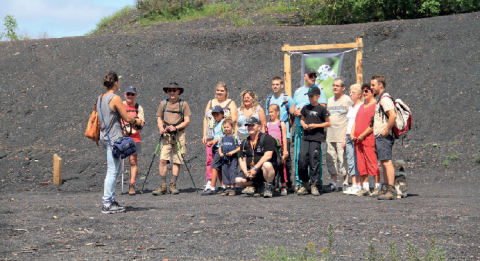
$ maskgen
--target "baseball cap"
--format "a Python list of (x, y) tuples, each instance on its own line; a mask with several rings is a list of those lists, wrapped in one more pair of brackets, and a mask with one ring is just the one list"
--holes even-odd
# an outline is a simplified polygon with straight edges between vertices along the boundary
[(245, 124), (246, 125), (251, 125), (260, 124), (260, 122), (256, 117), (253, 117), (249, 118)]
[(310, 87), (307, 94), (310, 96), (310, 95), (314, 95), (316, 94), (320, 95), (321, 93), (319, 88), (317, 87)]
[(312, 68), (308, 68), (305, 70), (305, 74), (309, 75), (312, 74), (317, 74), (316, 70), (315, 70)]
[(130, 86), (125, 89), (125, 93), (135, 93), (136, 95), (137, 91), (136, 87), (132, 86)]
[(222, 107), (218, 105), (216, 106), (212, 109), (212, 113), (224, 113), (224, 111)]

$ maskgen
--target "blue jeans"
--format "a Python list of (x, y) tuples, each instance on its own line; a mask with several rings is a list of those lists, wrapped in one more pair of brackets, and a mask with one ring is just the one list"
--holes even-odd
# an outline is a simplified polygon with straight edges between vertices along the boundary
[(350, 134), (346, 134), (346, 142), (345, 147), (347, 159), (348, 167), (348, 172), (350, 176), (355, 176), (353, 175), (359, 176), (359, 173), (357, 167), (357, 160), (354, 142), (351, 139)]
[(103, 204), (109, 204), (115, 201), (115, 193), (116, 185), (118, 178), (121, 173), (121, 158), (114, 158), (112, 152), (112, 146), (102, 141), (102, 144), (106, 150), (107, 156), (107, 171), (106, 176), (104, 182), (104, 195), (102, 198)]

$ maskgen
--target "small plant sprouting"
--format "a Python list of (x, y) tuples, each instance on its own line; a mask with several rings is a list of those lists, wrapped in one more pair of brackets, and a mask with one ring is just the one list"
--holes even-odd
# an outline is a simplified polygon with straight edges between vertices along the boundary
[(441, 145), (436, 143), (435, 142), (432, 146), (438, 149), (441, 148)]
[(427, 144), (420, 146), (424, 149), (427, 149), (430, 145), (431, 144)]
[(373, 239), (370, 235), (369, 242), (368, 252), (365, 252), (364, 255), (364, 260), (369, 261), (376, 261), (377, 257), (377, 252), (375, 246), (373, 242)]
[(450, 164), (448, 159), (446, 159), (442, 164), (443, 166), (448, 167), (449, 165)]
[(407, 256), (409, 261), (420, 261), (420, 260), (418, 256), (419, 249), (413, 245), (413, 244), (408, 241), (407, 242)]
[(446, 156), (449, 160), (455, 160), (459, 158), (460, 153), (455, 153), (457, 154), (453, 154)]
[(458, 142), (450, 142), (450, 145), (454, 145)]
[(471, 160), (471, 162), (476, 163), (480, 163), (480, 155), (479, 153), (476, 157), (475, 155), (475, 158)]
[(390, 242), (389, 247), (389, 253), (391, 261), (400, 261), (399, 256), (398, 258), (397, 251), (395, 246), (395, 242)]

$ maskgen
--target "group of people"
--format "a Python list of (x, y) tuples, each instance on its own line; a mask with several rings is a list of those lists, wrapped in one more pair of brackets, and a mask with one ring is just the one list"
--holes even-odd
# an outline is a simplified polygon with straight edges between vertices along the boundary
[[(332, 88), (335, 95), (327, 100), (323, 89), (316, 84), (317, 72), (313, 69), (307, 69), (304, 75), (305, 85), (296, 90), (293, 98), (283, 92), (284, 85), (282, 77), (274, 77), (272, 81), (272, 94), (267, 97), (265, 110), (260, 106), (257, 95), (251, 89), (241, 92), (241, 104), (239, 108), (228, 95), (227, 85), (220, 81), (215, 87), (215, 98), (209, 101), (205, 110), (202, 141), (206, 149), (206, 182), (202, 195), (220, 194), (226, 196), (236, 196), (235, 187), (243, 187), (242, 193), (255, 196), (272, 197), (276, 189), (283, 195), (294, 192), (298, 195), (311, 194), (318, 197), (322, 192), (342, 191), (346, 194), (361, 196), (373, 196), (379, 199), (396, 199), (396, 192), (393, 185), (395, 174), (392, 162), (392, 148), (394, 141), (392, 130), (396, 116), (393, 100), (385, 97), (386, 79), (380, 75), (373, 76), (370, 83), (350, 85), (349, 95), (345, 94), (346, 87), (342, 78), (335, 78)], [(112, 148), (107, 137), (110, 133), (110, 140), (116, 141), (127, 135), (131, 136), (137, 147), (137, 153), (130, 156), (130, 171), (129, 194), (134, 196), (137, 171), (137, 155), (141, 150), (140, 128), (145, 124), (143, 108), (134, 102), (137, 95), (136, 87), (131, 86), (125, 89), (125, 103), (115, 94), (119, 89), (118, 76), (112, 71), (104, 77), (103, 83), (108, 91), (97, 100), (97, 110), (107, 115), (101, 125), (100, 140), (107, 152), (107, 171), (103, 201), (102, 213), (115, 213), (125, 211), (115, 199), (115, 184), (121, 169), (120, 159), (112, 157)], [(187, 102), (178, 98), (185, 90), (175, 82), (163, 89), (169, 98), (162, 100), (156, 113), (161, 145), (159, 170), (161, 183), (152, 195), (178, 194), (177, 180), (184, 155), (187, 151), (185, 130), (190, 124), (191, 111)], [(322, 142), (326, 148), (326, 163), (332, 181), (325, 187), (322, 182)], [(173, 163), (171, 180), (167, 187), (166, 176), (170, 159)], [(380, 172), (377, 160), (382, 163), (384, 183), (380, 184)], [(375, 184), (371, 192), (368, 180), (368, 176), (374, 176)], [(289, 154), (292, 137), (294, 145), (293, 156)], [(337, 185), (338, 174), (343, 177), (342, 186)], [(350, 187), (348, 175), (351, 176), (352, 184)]]

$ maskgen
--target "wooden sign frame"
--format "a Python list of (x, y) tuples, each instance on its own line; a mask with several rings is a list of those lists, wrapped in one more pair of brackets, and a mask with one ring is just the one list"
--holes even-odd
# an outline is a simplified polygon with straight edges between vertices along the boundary
[(294, 51), (312, 51), (321, 50), (338, 49), (353, 48), (357, 48), (355, 72), (357, 84), (362, 84), (363, 80), (363, 58), (362, 54), (363, 50), (363, 38), (356, 38), (356, 42), (352, 43), (336, 44), (310, 45), (298, 46), (291, 46), (288, 44), (286, 44), (281, 48), (284, 53), (284, 75), (285, 93), (292, 96), (291, 81), (291, 75), (290, 54), (287, 52)]

